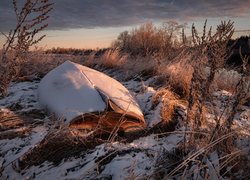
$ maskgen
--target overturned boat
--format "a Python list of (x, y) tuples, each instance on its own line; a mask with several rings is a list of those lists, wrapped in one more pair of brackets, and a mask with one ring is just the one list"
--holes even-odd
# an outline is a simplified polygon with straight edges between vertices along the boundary
[(68, 124), (70, 128), (87, 131), (92, 131), (96, 129), (102, 130), (104, 132), (111, 132), (116, 128), (118, 132), (131, 133), (135, 133), (144, 129), (146, 125), (142, 112), (137, 102), (126, 88), (120, 83), (114, 79), (100, 72), (73, 62), (67, 61), (62, 64), (51, 71), (41, 80), (38, 90), (40, 103), (45, 106), (50, 112), (55, 114), (58, 118), (62, 119)]

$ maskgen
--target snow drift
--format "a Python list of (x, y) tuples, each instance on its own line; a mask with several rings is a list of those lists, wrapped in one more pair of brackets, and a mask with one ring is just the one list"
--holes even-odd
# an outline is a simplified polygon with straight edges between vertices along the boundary
[(102, 73), (84, 66), (68, 61), (49, 72), (40, 82), (38, 90), (39, 100), (50, 112), (55, 113), (56, 116), (65, 120), (71, 128), (91, 130), (101, 125), (103, 128), (111, 130), (115, 127), (119, 127), (119, 131), (130, 132), (135, 132), (145, 128), (145, 123), (143, 115), (136, 101), (125, 87), (120, 83), (114, 79)]

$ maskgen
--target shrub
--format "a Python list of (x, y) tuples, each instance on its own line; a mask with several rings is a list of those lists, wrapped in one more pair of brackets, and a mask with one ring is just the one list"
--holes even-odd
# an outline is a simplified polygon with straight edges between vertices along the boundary
[(180, 46), (181, 42), (178, 35), (179, 34), (181, 29), (185, 27), (185, 25), (183, 24), (178, 24), (178, 23), (174, 21), (170, 21), (170, 22), (163, 23), (160, 27), (156, 27), (153, 23), (149, 22), (140, 26), (139, 28), (136, 28), (130, 32), (126, 31), (122, 32), (118, 37), (116, 41), (113, 43), (113, 47), (129, 53), (133, 55), (139, 55), (143, 56), (159, 54), (163, 55), (167, 55), (169, 53), (175, 48)]

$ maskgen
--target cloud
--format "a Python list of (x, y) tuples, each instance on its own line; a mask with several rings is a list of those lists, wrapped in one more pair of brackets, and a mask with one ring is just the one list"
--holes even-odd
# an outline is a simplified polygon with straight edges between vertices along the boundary
[[(250, 0), (195, 0), (121, 0), (54, 0), (55, 4), (49, 22), (49, 29), (60, 30), (74, 28), (85, 28), (108, 27), (116, 27), (134, 25), (150, 20), (154, 20), (159, 21), (171, 19), (186, 20), (201, 18), (218, 17), (234, 17), (243, 16), (249, 13)], [(0, 31), (6, 31), (14, 25), (15, 17), (13, 10), (12, 5), (10, 0), (0, 0)]]

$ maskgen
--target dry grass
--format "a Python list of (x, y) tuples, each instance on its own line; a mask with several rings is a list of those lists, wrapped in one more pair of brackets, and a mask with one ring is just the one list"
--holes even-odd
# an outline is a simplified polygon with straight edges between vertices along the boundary
[(115, 49), (111, 49), (107, 51), (101, 56), (100, 61), (101, 61), (100, 63), (104, 66), (108, 68), (118, 68), (125, 64), (128, 56), (127, 54), (121, 54), (119, 50)]
[(151, 77), (157, 74), (160, 67), (158, 63), (155, 59), (150, 56), (146, 57), (129, 57), (127, 53), (122, 53), (117, 50), (109, 50), (99, 57), (94, 53), (87, 56), (79, 56), (63, 54), (46, 54), (41, 48), (40, 50), (36, 50), (29, 53), (26, 60), (20, 64), (21, 69), (20, 76), (16, 78), (21, 81), (28, 80), (34, 76), (32, 75), (37, 75), (38, 77), (42, 77), (47, 74), (47, 73), (67, 60), (69, 60), (93, 68), (101, 70), (104, 68), (119, 69), (122, 74), (122, 79), (125, 80), (131, 79), (137, 77), (142, 77), (142, 79), (146, 79)]
[(182, 97), (187, 97), (189, 93), (189, 90), (193, 72), (193, 68), (190, 64), (189, 62), (191, 58), (191, 55), (187, 54), (183, 54), (179, 56), (173, 61), (166, 64), (168, 65), (161, 66), (158, 70), (158, 73), (166, 77), (167, 81), (167, 83), (166, 84), (170, 86), (174, 92), (181, 96)]
[(185, 104), (185, 102), (181, 100), (180, 100), (178, 96), (168, 89), (166, 88), (162, 88), (158, 90), (152, 98), (152, 103), (154, 107), (161, 102), (162, 103), (162, 107), (160, 113), (162, 120), (164, 123), (168, 123), (173, 120), (173, 116), (176, 108)]
[(130, 57), (127, 61), (123, 66), (122, 68), (125, 80), (130, 79), (137, 77), (141, 77), (143, 79), (147, 79), (157, 74), (157, 70), (158, 66), (157, 67), (157, 62), (152, 59), (152, 57), (148, 57), (150, 56), (146, 57)]
[(20, 81), (33, 80), (31, 79), (35, 77), (33, 76), (42, 77), (45, 75), (50, 71), (66, 61), (69, 60), (73, 62), (80, 63), (82, 62), (82, 58), (81, 56), (77, 56), (64, 54), (63, 55), (59, 54), (48, 54), (44, 53), (43, 49), (39, 49), (28, 53), (25, 61), (19, 64), (20, 70), (19, 76), (14, 79), (15, 80)]

